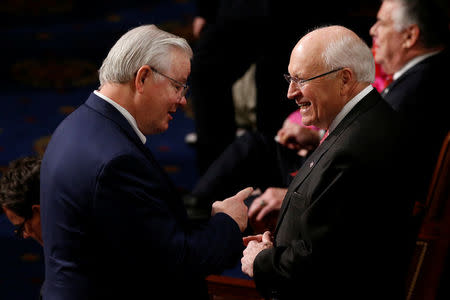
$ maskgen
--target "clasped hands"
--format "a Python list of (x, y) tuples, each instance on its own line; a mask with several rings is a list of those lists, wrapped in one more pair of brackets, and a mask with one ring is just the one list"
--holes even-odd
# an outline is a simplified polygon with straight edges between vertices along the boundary
[(262, 234), (252, 236), (244, 237), (243, 242), (246, 248), (243, 252), (243, 256), (241, 259), (241, 268), (244, 273), (251, 277), (254, 275), (253, 270), (254, 261), (257, 255), (262, 251), (273, 247), (273, 244), (271, 234), (268, 230)]

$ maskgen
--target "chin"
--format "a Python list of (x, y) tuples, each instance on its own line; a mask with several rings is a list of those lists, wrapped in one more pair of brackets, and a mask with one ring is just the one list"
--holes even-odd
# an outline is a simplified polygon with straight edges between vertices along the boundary
[(167, 123), (163, 125), (162, 126), (157, 128), (157, 132), (160, 133), (162, 133), (168, 130), (169, 128), (169, 124)]

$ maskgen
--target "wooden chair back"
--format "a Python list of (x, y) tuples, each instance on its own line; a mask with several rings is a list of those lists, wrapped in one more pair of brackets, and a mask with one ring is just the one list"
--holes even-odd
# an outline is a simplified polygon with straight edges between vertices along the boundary
[(407, 300), (432, 300), (437, 299), (439, 290), (443, 287), (444, 271), (449, 273), (450, 226), (450, 135), (450, 131), (444, 140), (428, 191), (428, 195), (426, 201), (423, 206), (416, 207), (416, 213), (421, 213), (423, 217), (419, 230), (407, 280)]

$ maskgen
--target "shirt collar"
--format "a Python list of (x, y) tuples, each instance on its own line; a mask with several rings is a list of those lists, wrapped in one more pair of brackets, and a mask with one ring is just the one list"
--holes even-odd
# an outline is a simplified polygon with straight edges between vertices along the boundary
[(420, 62), (431, 56), (438, 54), (441, 51), (433, 51), (435, 52), (430, 52), (416, 57), (412, 59), (403, 66), (399, 71), (395, 72), (393, 76), (393, 80), (396, 80), (408, 70)]
[(146, 138), (138, 128), (137, 123), (135, 119), (128, 111), (113, 100), (102, 94), (98, 91), (94, 89), (94, 94), (101, 98), (112, 105), (113, 106), (124, 116), (131, 126), (142, 142), (144, 145), (146, 142)]
[(335, 118), (330, 125), (328, 129), (329, 134), (331, 133), (350, 111), (354, 106), (366, 96), (369, 92), (373, 90), (373, 86), (370, 84), (344, 105), (344, 106)]

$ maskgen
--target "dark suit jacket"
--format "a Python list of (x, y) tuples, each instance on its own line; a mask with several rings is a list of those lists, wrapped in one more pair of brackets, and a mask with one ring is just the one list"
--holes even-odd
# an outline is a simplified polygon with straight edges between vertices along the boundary
[(449, 50), (446, 50), (436, 55), (427, 58), (408, 70), (388, 87), (388, 92), (382, 96), (397, 111), (404, 115), (410, 122), (410, 126), (409, 131), (414, 131), (414, 139), (416, 143), (416, 147), (420, 147), (420, 156), (417, 157), (416, 168), (421, 175), (426, 194), (427, 188), (443, 141), (447, 133), (450, 129), (450, 100), (448, 94), (449, 79), (446, 75), (449, 71), (450, 67), (449, 63), (450, 59)]
[(404, 135), (400, 118), (374, 89), (357, 104), (304, 163), (290, 185), (282, 206), (275, 234), (275, 247), (261, 252), (256, 258), (254, 264), (254, 277), (257, 287), (264, 295), (282, 298), (311, 299), (402, 299), (403, 283), (403, 273), (406, 269), (406, 255), (408, 219), (413, 203), (404, 187), (407, 156), (404, 146)]
[(242, 246), (241, 234), (237, 225), (228, 215), (220, 213), (211, 218), (203, 228), (197, 228), (189, 221), (181, 199), (175, 188), (147, 148), (140, 140), (124, 117), (111, 105), (92, 93), (87, 101), (63, 121), (54, 133), (44, 155), (41, 171), (41, 205), (46, 275), (44, 299), (151, 299), (174, 298), (181, 295), (185, 298), (197, 299), (206, 296), (204, 276), (235, 264), (241, 256)]

